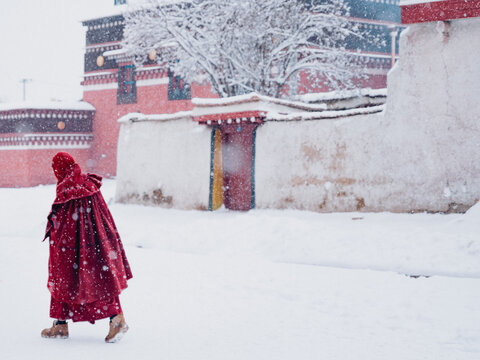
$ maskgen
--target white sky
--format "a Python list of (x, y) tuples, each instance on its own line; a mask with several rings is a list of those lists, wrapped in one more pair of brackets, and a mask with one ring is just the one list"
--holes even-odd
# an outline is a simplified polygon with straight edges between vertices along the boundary
[(64, 100), (80, 100), (82, 96), (81, 84), (83, 71), (83, 59), (85, 43), (85, 29), (81, 24), (81, 20), (98, 17), (116, 11), (113, 6), (114, 0), (0, 0), (0, 102), (14, 102), (21, 101), (23, 96), (22, 86), (20, 81), (23, 77), (33, 80), (27, 84), (26, 93), (27, 101)]

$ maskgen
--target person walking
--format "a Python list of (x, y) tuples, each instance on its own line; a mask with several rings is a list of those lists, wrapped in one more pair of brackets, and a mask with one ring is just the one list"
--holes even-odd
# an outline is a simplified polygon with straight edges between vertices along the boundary
[(78, 321), (87, 321), (93, 324), (99, 319), (110, 318), (109, 331), (105, 340), (110, 343), (118, 341), (129, 330), (120, 304), (119, 295), (127, 286), (127, 281), (133, 277), (122, 243), (112, 216), (100, 191), (102, 177), (94, 174), (83, 174), (80, 167), (69, 153), (60, 152), (54, 156), (52, 163), (53, 171), (57, 179), (56, 194), (48, 220), (44, 240), (49, 238), (48, 288), (51, 294), (50, 317), (54, 319), (53, 326), (42, 331), (41, 336), (45, 338), (69, 338), (67, 320)]

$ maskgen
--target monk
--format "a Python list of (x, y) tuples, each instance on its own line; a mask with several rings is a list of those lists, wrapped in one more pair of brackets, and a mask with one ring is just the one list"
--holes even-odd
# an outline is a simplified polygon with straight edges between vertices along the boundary
[(111, 214), (100, 191), (102, 177), (94, 174), (83, 174), (72, 156), (64, 152), (60, 152), (53, 157), (52, 167), (57, 180), (56, 197), (49, 215), (44, 239), (50, 239), (48, 288), (51, 294), (50, 317), (54, 319), (53, 326), (41, 332), (41, 336), (47, 338), (69, 338), (67, 320), (78, 321), (87, 321), (93, 324), (97, 320), (110, 317), (109, 332), (105, 339), (109, 343), (118, 341), (128, 330), (118, 296), (127, 286), (127, 281), (132, 275), (121, 240)]

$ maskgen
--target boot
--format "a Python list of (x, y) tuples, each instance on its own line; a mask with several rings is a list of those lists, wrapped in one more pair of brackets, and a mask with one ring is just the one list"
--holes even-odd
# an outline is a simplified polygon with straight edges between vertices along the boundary
[(128, 330), (128, 326), (125, 321), (124, 315), (121, 313), (114, 317), (110, 323), (110, 329), (108, 334), (105, 339), (105, 342), (110, 343), (114, 343), (120, 340), (123, 336)]
[(57, 338), (66, 339), (69, 337), (68, 328), (68, 324), (57, 324), (57, 320), (55, 320), (51, 328), (49, 328), (42, 330), (41, 335), (44, 338)]

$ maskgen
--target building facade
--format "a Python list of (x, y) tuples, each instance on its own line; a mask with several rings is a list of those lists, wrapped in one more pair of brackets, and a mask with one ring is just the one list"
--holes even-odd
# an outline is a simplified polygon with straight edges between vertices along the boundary
[(90, 152), (94, 137), (93, 130), (93, 124), (95, 108), (86, 102), (66, 103), (52, 102), (52, 103), (32, 104), (28, 103), (10, 104), (0, 104), (0, 187), (21, 187), (52, 183), (56, 181), (51, 168), (51, 160), (57, 151), (68, 151), (83, 164), (88, 164), (89, 168), (94, 166), (90, 158)]
[(332, 93), (303, 95), (300, 102), (288, 102), (264, 97), (254, 94), (222, 99), (195, 99), (193, 111), (168, 115), (129, 114), (123, 118), (120, 135), (116, 197), (118, 201), (148, 203), (169, 207), (189, 209), (215, 209), (223, 204), (227, 209), (246, 210), (253, 208), (296, 209), (327, 212), (342, 211), (445, 212), (463, 212), (480, 200), (480, 103), (477, 95), (480, 90), (480, 36), (480, 17), (478, 1), (465, 1), (456, 8), (451, 8), (449, 1), (405, 0), (403, 7), (405, 20), (411, 24), (400, 36), (400, 60), (388, 74), (388, 97), (385, 105), (386, 91), (371, 90), (358, 93), (349, 99), (337, 98)]
[[(192, 98), (216, 98), (208, 85), (186, 84), (168, 69), (157, 64), (155, 51), (147, 55), (149, 60), (137, 69), (132, 60), (126, 56), (121, 47), (125, 23), (122, 13), (126, 8), (126, 0), (114, 0), (115, 6), (112, 14), (83, 21), (86, 30), (83, 87), (83, 101), (75, 104), (10, 104), (0, 109), (0, 164), (3, 175), (0, 186), (28, 186), (55, 182), (50, 170), (50, 160), (56, 151), (63, 150), (72, 152), (79, 160), (85, 171), (95, 172), (111, 178), (117, 174), (117, 148), (120, 125), (117, 120), (128, 113), (159, 114), (172, 114), (193, 109)], [(345, 0), (351, 9), (351, 19), (361, 27), (385, 39), (384, 43), (375, 45), (352, 40), (348, 44), (348, 50), (356, 53), (368, 66), (368, 79), (362, 81), (359, 85), (363, 87), (382, 88), (386, 86), (386, 76), (398, 53), (396, 43), (400, 18), (398, 0)], [(307, 82), (303, 80), (297, 86), (298, 94), (311, 92)], [(239, 134), (233, 133), (228, 136), (225, 129), (224, 136), (232, 139)], [(248, 137), (252, 142), (253, 128)], [(233, 184), (236, 179), (225, 179)], [(317, 89), (314, 91), (325, 91), (329, 89)]]
[[(85, 72), (82, 84), (84, 88), (84, 100), (92, 104), (96, 110), (94, 129), (95, 136), (92, 152), (97, 172), (113, 177), (116, 173), (117, 138), (119, 127), (117, 120), (124, 115), (133, 112), (148, 114), (169, 114), (193, 109), (191, 98), (211, 98), (216, 96), (208, 87), (197, 84), (184, 84), (182, 79), (156, 63), (156, 54), (153, 50), (148, 56), (149, 60), (140, 68), (135, 68), (133, 61), (122, 52), (121, 43), (125, 26), (124, 17), (120, 14), (84, 21), (83, 25), (87, 28), (86, 39)], [(368, 79), (360, 81), (360, 87), (381, 88), (386, 87), (386, 76), (398, 54), (397, 45), (400, 23), (400, 9), (397, 0), (345, 0), (351, 9), (351, 19), (359, 24), (362, 29), (367, 30), (385, 41), (372, 47), (369, 43), (351, 39), (348, 44), (348, 50), (357, 53), (368, 68)], [(298, 94), (312, 91), (304, 80), (298, 85)], [(329, 89), (316, 89), (325, 91)]]

